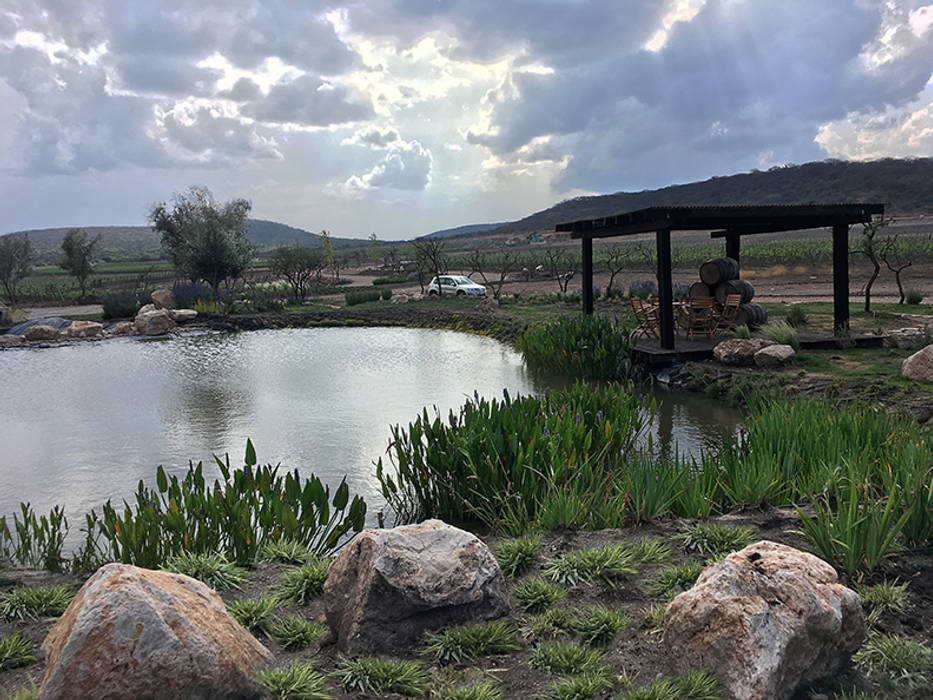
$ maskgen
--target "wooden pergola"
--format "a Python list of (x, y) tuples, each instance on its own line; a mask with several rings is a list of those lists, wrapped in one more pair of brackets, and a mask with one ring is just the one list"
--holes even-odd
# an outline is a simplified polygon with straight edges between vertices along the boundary
[(848, 328), (849, 314), (848, 231), (851, 224), (870, 222), (875, 215), (883, 216), (885, 205), (876, 203), (839, 204), (653, 207), (607, 217), (557, 224), (556, 232), (571, 232), (571, 238), (582, 240), (583, 309), (586, 314), (593, 314), (593, 239), (635, 235), (655, 231), (657, 250), (657, 281), (659, 294), (661, 342), (662, 348), (673, 350), (675, 334), (673, 310), (671, 266), (671, 230), (709, 232), (712, 238), (725, 238), (725, 255), (740, 260), (740, 238), (745, 235), (831, 227), (833, 239), (834, 325), (837, 333)]

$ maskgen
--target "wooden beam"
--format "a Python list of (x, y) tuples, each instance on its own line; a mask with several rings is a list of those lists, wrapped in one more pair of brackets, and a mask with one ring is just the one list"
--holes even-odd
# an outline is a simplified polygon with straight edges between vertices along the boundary
[(731, 233), (726, 236), (726, 256), (734, 259), (738, 262), (740, 262), (740, 244), (741, 238), (739, 233)]
[(848, 235), (849, 225), (845, 223), (837, 223), (833, 228), (833, 280), (834, 302), (834, 335), (843, 335), (847, 333), (849, 328), (849, 270), (848, 247)]
[(659, 311), (661, 343), (662, 348), (671, 350), (675, 349), (671, 264), (671, 229), (665, 228), (656, 231), (657, 256), (657, 278), (659, 298)]
[(582, 265), (583, 287), (582, 291), (583, 309), (584, 314), (592, 316), (594, 309), (593, 280), (593, 246), (592, 239), (582, 239)]

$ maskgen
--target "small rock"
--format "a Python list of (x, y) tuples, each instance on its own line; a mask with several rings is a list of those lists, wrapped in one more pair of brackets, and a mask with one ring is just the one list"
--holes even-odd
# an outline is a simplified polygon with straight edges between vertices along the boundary
[(126, 321), (115, 324), (108, 332), (112, 337), (129, 336), (136, 334), (136, 328), (135, 323)]
[(836, 673), (859, 647), (865, 635), (866, 623), (858, 593), (838, 583), (836, 571), (818, 557), (775, 542), (761, 541), (731, 555), (705, 569), (692, 589), (676, 597), (665, 612), (664, 641), (670, 657), (689, 667), (711, 671), (718, 676), (724, 698), (731, 700), (788, 700), (798, 686)]
[(193, 320), (197, 317), (198, 313), (197, 311), (190, 309), (169, 309), (169, 314), (172, 320), (178, 323), (186, 323)]
[(135, 323), (138, 333), (142, 335), (160, 335), (166, 333), (174, 328), (175, 324), (166, 310), (152, 310), (150, 311), (140, 311), (135, 318)]
[(92, 321), (79, 321), (72, 322), (66, 331), (67, 338), (83, 338), (100, 337), (103, 333), (103, 324)]
[(742, 339), (737, 338), (723, 341), (716, 345), (713, 350), (714, 358), (723, 364), (735, 366), (753, 366), (755, 353), (764, 348), (776, 344), (772, 341), (759, 338)]
[(0, 334), (0, 348), (7, 347), (20, 347), (25, 344), (25, 340), (23, 336), (10, 334)]
[(107, 698), (111, 700), (240, 698), (259, 699), (263, 695), (252, 679), (274, 657), (229, 615), (221, 598), (204, 584), (187, 576), (114, 563), (101, 567), (83, 586), (41, 644), (46, 654), (46, 672), (38, 696), (42, 700), (70, 700), (74, 698)]
[(920, 350), (904, 360), (902, 366), (902, 375), (907, 378), (915, 380), (933, 382), (933, 343)]
[(773, 367), (785, 365), (795, 359), (796, 354), (792, 346), (784, 344), (777, 344), (765, 347), (755, 353), (753, 357), (755, 364), (760, 367)]
[(65, 335), (59, 330), (51, 326), (43, 325), (35, 325), (26, 329), (24, 337), (27, 341), (34, 342), (61, 341)]
[(380, 530), (366, 530), (357, 535), (342, 551), (332, 565), (324, 589), (324, 603), (327, 620), (341, 651), (351, 654), (388, 652), (405, 648), (419, 640), (425, 632), (451, 624), (495, 619), (508, 613), (510, 607), (503, 575), (496, 560), (485, 544), (473, 535), (437, 520), (429, 520), (419, 524)]
[(169, 310), (174, 309), (175, 301), (172, 291), (167, 289), (156, 289), (151, 294), (151, 299), (156, 309), (164, 309)]

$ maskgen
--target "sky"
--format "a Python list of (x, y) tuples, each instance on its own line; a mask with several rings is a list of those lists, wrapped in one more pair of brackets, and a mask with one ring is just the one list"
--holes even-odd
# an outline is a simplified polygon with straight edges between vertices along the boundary
[(910, 0), (337, 0), (4, 0), (0, 5), (0, 232), (60, 226), (145, 225), (148, 209), (193, 185), (207, 185), (220, 201), (245, 196), (254, 204), (251, 215), (337, 236), (406, 239), (445, 227), (517, 219), (572, 196), (651, 188), (810, 160), (933, 156), (933, 4)]

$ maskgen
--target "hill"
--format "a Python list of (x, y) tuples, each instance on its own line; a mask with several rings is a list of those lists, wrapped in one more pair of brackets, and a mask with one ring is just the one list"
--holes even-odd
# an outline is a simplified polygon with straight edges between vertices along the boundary
[(508, 224), (498, 223), (478, 224), (466, 225), (432, 232), (419, 237), (420, 238), (449, 238), (464, 235), (473, 235), (501, 227)]
[[(92, 236), (101, 235), (99, 259), (104, 262), (140, 261), (150, 261), (167, 258), (160, 244), (160, 236), (147, 226), (93, 226), (83, 228)], [(249, 240), (260, 249), (296, 244), (308, 247), (321, 247), (320, 235), (281, 223), (267, 220), (249, 219), (247, 233)], [(14, 232), (28, 234), (36, 253), (36, 264), (55, 264), (61, 257), (60, 245), (70, 227), (31, 230)], [(366, 240), (331, 238), (335, 248), (352, 247), (367, 244)]]
[(933, 213), (933, 158), (912, 159), (888, 159), (866, 162), (854, 162), (830, 160), (799, 165), (778, 166), (768, 170), (711, 178), (705, 181), (636, 192), (619, 192), (607, 195), (579, 197), (564, 201), (550, 208), (496, 228), (495, 234), (536, 231), (552, 231), (557, 223), (607, 216), (654, 206), (720, 205), (739, 204), (793, 204), (863, 202), (884, 202), (887, 214)]

